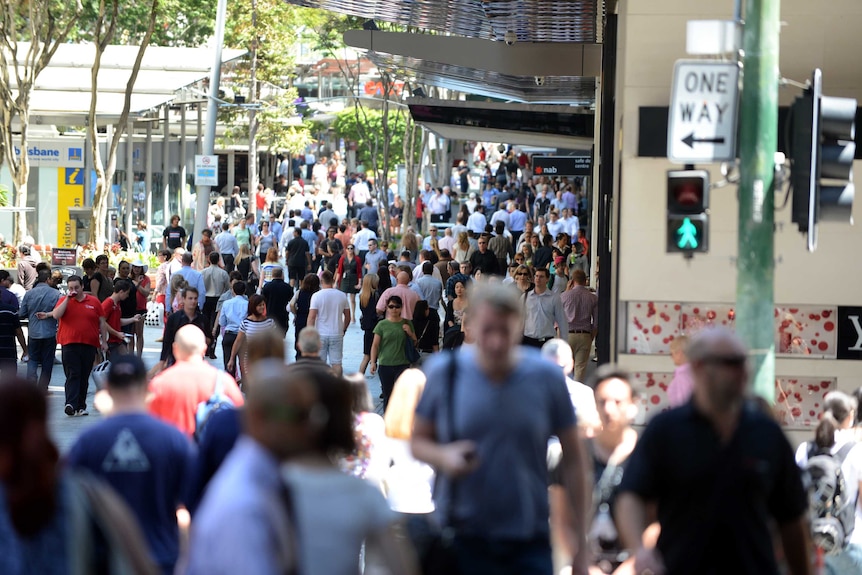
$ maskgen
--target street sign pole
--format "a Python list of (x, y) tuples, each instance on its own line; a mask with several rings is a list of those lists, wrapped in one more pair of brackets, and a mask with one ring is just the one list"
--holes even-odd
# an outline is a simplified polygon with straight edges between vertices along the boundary
[(740, 110), (739, 133), (740, 182), (739, 189), (739, 226), (738, 239), (736, 329), (749, 348), (754, 393), (773, 404), (775, 397), (774, 299), (774, 195), (775, 153), (777, 149), (780, 0), (748, 0), (745, 5), (743, 44), (743, 62), (744, 78)]

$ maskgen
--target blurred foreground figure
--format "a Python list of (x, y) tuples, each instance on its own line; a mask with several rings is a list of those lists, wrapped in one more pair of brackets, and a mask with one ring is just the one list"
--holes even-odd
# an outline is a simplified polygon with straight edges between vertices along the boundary
[(351, 393), (346, 381), (319, 367), (285, 366), (281, 360), (267, 359), (257, 363), (252, 373), (243, 415), (244, 432), (209, 485), (193, 524), (187, 573), (211, 575), (245, 573), (260, 575), (291, 573), (345, 575), (358, 573), (362, 542), (374, 548), (388, 572), (397, 575), (414, 573), (408, 554), (404, 553), (393, 533), (396, 519), (378, 490), (365, 481), (345, 474), (337, 468), (334, 458), (355, 450)]
[[(702, 331), (691, 340), (688, 350), (694, 384), (692, 402), (658, 415), (648, 425), (632, 453), (619, 489), (615, 516), (621, 539), (627, 549), (637, 549), (635, 572), (673, 575), (685, 573), (704, 575), (778, 575), (770, 528), (771, 519), (776, 522), (790, 574), (801, 575), (810, 573), (808, 524), (805, 515), (807, 499), (791, 447), (778, 424), (752, 402), (746, 401), (748, 379), (747, 350), (734, 333), (721, 327)], [(648, 505), (655, 504), (661, 532), (655, 549), (643, 549), (641, 535), (649, 522)]]
[(101, 573), (138, 575), (157, 573), (151, 562), (141, 533), (125, 504), (108, 488), (90, 476), (61, 470), (58, 464), (58, 451), (49, 438), (45, 399), (42, 391), (22, 380), (12, 379), (0, 383), (0, 572), (4, 575), (87, 575)]

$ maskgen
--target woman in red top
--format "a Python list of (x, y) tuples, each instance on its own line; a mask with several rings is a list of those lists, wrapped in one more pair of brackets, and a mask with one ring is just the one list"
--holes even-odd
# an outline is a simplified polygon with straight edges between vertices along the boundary
[[(131, 269), (130, 278), (136, 288), (136, 313), (142, 317), (146, 317), (147, 313), (147, 304), (151, 291), (151, 281), (146, 274), (148, 266), (139, 258), (131, 264)], [(143, 336), (144, 330), (144, 322), (139, 322), (135, 324), (135, 350), (128, 350), (142, 357), (144, 342)]]
[(351, 315), (355, 323), (356, 319), (355, 306), (356, 295), (361, 288), (362, 270), (361, 271), (362, 264), (359, 258), (355, 254), (355, 248), (353, 244), (349, 244), (338, 262), (335, 279), (336, 284), (343, 293), (347, 294), (350, 305)]

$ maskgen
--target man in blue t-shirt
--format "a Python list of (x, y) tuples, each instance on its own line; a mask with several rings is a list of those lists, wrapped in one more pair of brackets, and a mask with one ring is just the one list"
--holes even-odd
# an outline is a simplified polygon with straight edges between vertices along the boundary
[[(535, 351), (519, 346), (524, 320), (523, 295), (508, 285), (490, 283), (470, 289), (470, 314), (465, 321), (465, 340), (474, 344), (432, 359), (423, 367), (428, 381), (415, 413), (412, 450), (415, 457), (438, 470), (442, 488), (434, 497), (441, 524), (458, 526), (453, 545), (461, 573), (552, 573), (549, 527), (548, 480), (546, 457), (548, 441), (552, 435), (558, 436), (565, 461), (565, 482), (572, 507), (571, 525), (577, 541), (586, 542), (585, 526), (587, 466), (583, 465), (585, 452), (578, 435), (575, 415), (562, 372)], [(573, 575), (586, 575), (588, 549), (582, 544), (572, 562)]]
[(132, 509), (147, 540), (153, 560), (165, 574), (172, 574), (179, 555), (179, 534), (176, 516), (177, 509), (184, 504), (191, 482), (196, 454), (193, 446), (182, 432), (146, 414), (147, 383), (145, 366), (136, 355), (125, 355), (114, 359), (108, 373), (107, 388), (113, 402), (112, 415), (84, 432), (69, 452), (66, 463), (73, 468), (84, 468), (104, 479)]

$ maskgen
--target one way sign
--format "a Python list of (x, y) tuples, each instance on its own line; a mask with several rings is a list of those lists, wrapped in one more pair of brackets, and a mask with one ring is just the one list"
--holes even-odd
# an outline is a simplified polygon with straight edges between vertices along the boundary
[(689, 164), (730, 161), (735, 159), (735, 141), (737, 125), (739, 67), (737, 63), (699, 60), (678, 60), (675, 65), (668, 133), (668, 158), (674, 163)]

